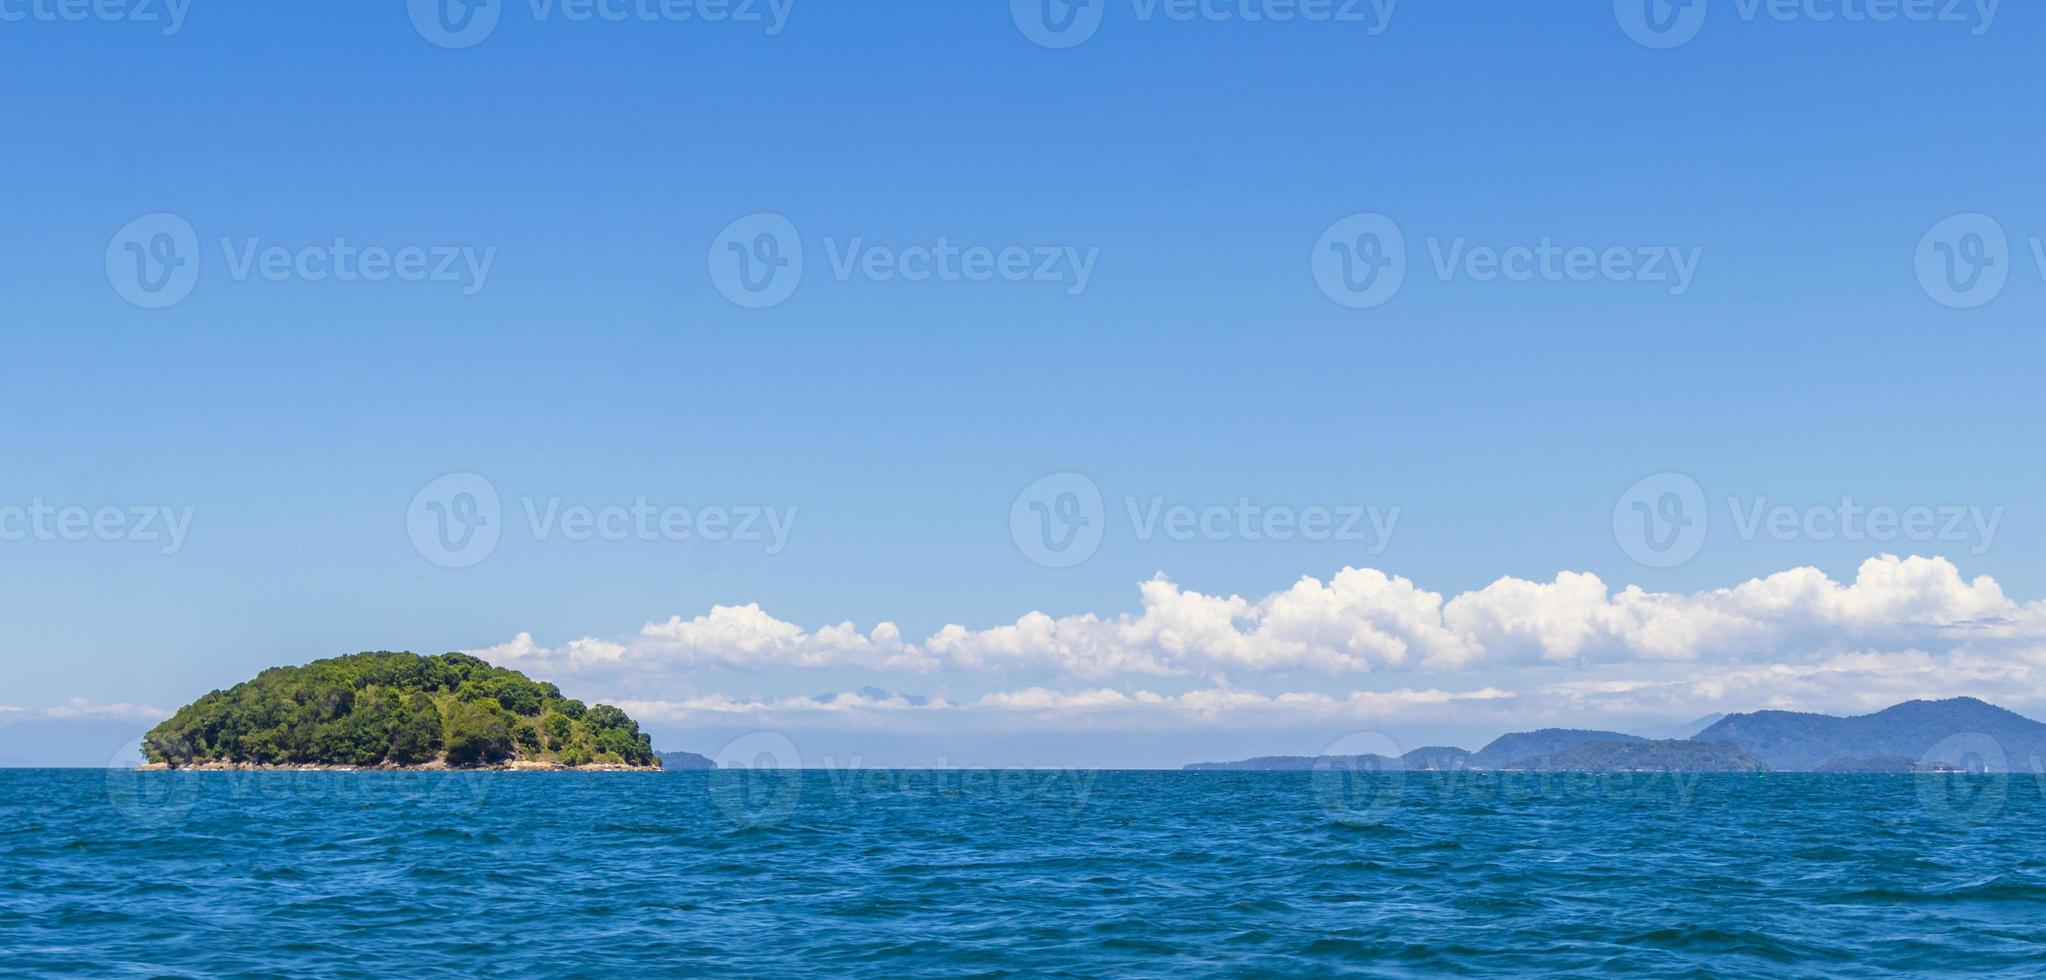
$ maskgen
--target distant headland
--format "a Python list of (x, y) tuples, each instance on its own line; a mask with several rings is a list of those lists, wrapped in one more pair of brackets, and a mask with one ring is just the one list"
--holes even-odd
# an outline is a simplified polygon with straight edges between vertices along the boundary
[(263, 671), (254, 679), (205, 695), (154, 728), (142, 740), (145, 769), (422, 769), (659, 770), (663, 762), (635, 721), (619, 708), (564, 698), (557, 686), (458, 652), (427, 657), (407, 652), (368, 652)]
[(1188, 764), (1186, 770), (1262, 771), (1319, 769), (1334, 766), (1365, 769), (1602, 772), (1749, 772), (1758, 770), (1844, 772), (2046, 771), (2046, 725), (1975, 698), (1907, 702), (1870, 714), (1849, 717), (1771, 710), (1722, 716), (1689, 738), (1656, 740), (1608, 730), (1548, 729), (1503, 735), (1477, 751), (1441, 746), (1416, 749), (1398, 756), (1268, 756), (1237, 761)]

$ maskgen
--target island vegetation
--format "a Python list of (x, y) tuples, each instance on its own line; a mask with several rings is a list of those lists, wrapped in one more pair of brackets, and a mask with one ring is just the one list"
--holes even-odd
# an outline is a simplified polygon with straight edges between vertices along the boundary
[(619, 708), (565, 698), (556, 686), (457, 652), (428, 657), (406, 652), (369, 652), (266, 670), (253, 679), (203, 696), (175, 713), (144, 737), (142, 751), (151, 766), (170, 768), (274, 767), (433, 768), (660, 768), (661, 761), (637, 723)]

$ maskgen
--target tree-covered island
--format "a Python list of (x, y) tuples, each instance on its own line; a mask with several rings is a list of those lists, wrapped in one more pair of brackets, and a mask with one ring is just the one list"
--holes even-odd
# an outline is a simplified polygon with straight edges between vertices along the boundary
[(662, 762), (635, 721), (616, 707), (564, 698), (556, 686), (458, 652), (426, 657), (408, 652), (368, 652), (264, 671), (252, 680), (208, 694), (178, 711), (144, 737), (142, 750), (151, 768), (580, 768), (659, 769)]

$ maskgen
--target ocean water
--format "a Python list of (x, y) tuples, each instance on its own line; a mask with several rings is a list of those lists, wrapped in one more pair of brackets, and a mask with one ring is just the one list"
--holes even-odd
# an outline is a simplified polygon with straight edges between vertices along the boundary
[(804, 975), (1434, 975), (1865, 976), (1879, 971), (2037, 976), (2046, 971), (2046, 811), (2034, 776), (1391, 774), (929, 771), (616, 774), (180, 773), (18, 770), (0, 774), (0, 973), (35, 976)]

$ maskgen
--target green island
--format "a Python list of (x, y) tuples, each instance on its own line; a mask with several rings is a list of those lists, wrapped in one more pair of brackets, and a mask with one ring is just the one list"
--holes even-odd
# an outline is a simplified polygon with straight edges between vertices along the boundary
[(306, 768), (464, 769), (660, 769), (662, 760), (636, 722), (619, 708), (564, 698), (557, 686), (458, 652), (427, 657), (407, 652), (368, 652), (264, 671), (253, 679), (206, 695), (179, 710), (143, 737), (145, 768), (178, 769)]

